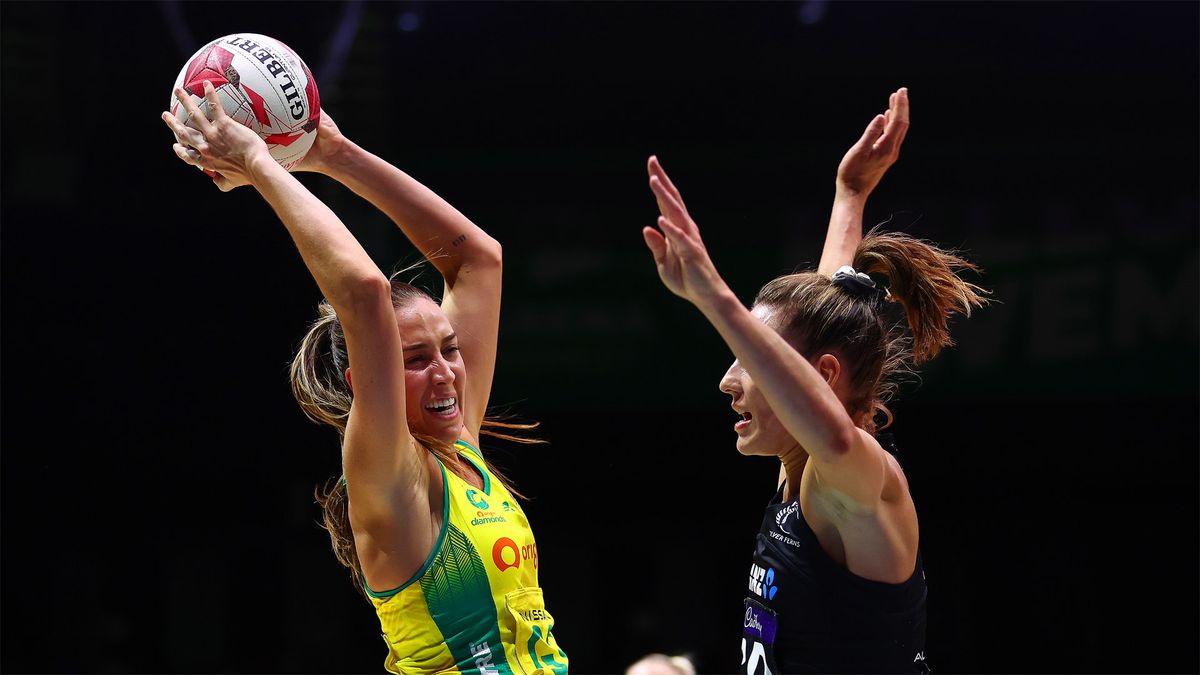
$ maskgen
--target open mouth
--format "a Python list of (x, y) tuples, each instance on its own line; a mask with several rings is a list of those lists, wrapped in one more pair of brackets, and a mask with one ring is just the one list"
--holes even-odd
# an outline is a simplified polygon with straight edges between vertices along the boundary
[(748, 412), (741, 412), (741, 419), (735, 423), (735, 431), (742, 431), (748, 427), (752, 419), (752, 414)]
[(445, 417), (453, 417), (457, 412), (457, 398), (446, 398), (436, 400), (423, 407), (428, 411), (438, 416)]

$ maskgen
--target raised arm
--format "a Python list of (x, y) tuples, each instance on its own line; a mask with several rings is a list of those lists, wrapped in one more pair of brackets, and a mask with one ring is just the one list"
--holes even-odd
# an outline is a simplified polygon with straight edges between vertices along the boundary
[(907, 88), (901, 88), (890, 95), (888, 109), (871, 120), (860, 139), (847, 151), (838, 167), (834, 203), (818, 270), (822, 275), (831, 276), (841, 266), (851, 264), (854, 252), (862, 238), (863, 217), (866, 200), (891, 165), (896, 161), (909, 125), (909, 105)]
[(717, 273), (703, 243), (697, 225), (687, 211), (680, 194), (654, 157), (649, 160), (650, 185), (662, 211), (657, 221), (658, 228), (643, 227), (644, 238), (654, 257), (660, 277), (669, 290), (693, 303), (713, 325), (762, 392), (780, 422), (815, 462), (835, 469), (831, 473), (839, 483), (838, 488), (860, 503), (871, 503), (882, 495), (884, 463), (883, 451), (869, 435), (857, 428), (824, 376), (776, 332), (744, 306)]
[(420, 252), (429, 259), (445, 281), (442, 307), (459, 337), (459, 345), (467, 371), (466, 400), (462, 406), (466, 426), (473, 439), (477, 439), (490, 394), (496, 359), (501, 292), (502, 262), (501, 245), (460, 212), (428, 188), (388, 162), (362, 148), (342, 135), (327, 115), (323, 115), (318, 137), (323, 145), (310, 162), (307, 157), (301, 169), (324, 173), (345, 185), (388, 215)]
[(237, 184), (250, 184), (262, 195), (283, 222), (322, 293), (335, 309), (344, 331), (355, 398), (343, 442), (343, 466), (349, 488), (351, 521), (364, 569), (398, 568), (416, 571), (433, 545), (434, 531), (429, 502), (429, 477), (422, 456), (414, 445), (405, 416), (404, 371), (400, 336), (390, 298), (390, 283), (335, 214), (273, 160), (259, 136), (224, 114), (211, 83), (204, 82), (212, 121), (208, 120), (181, 88), (175, 92), (199, 129), (182, 126), (169, 112), (162, 117), (185, 145), (177, 142), (173, 149), (182, 160), (205, 170), (224, 191)]
[[(840, 267), (851, 264), (856, 249), (862, 237), (865, 206), (867, 199), (889, 168), (898, 159), (899, 151), (909, 126), (909, 104), (907, 88), (902, 87), (889, 96), (888, 109), (871, 120), (860, 138), (844, 155), (837, 169), (835, 185), (835, 196), (818, 270), (820, 274), (831, 277)], [(778, 481), (781, 485), (786, 479), (786, 467), (781, 464)]]

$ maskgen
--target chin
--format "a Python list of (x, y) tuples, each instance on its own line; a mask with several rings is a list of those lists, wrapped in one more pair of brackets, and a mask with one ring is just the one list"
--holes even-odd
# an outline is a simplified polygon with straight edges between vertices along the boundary
[(779, 453), (769, 451), (763, 448), (761, 443), (756, 443), (751, 439), (745, 439), (739, 438), (736, 448), (741, 455), (749, 457), (756, 456), (775, 456)]
[(409, 429), (412, 434), (428, 437), (448, 444), (452, 444), (460, 438), (462, 427), (462, 423), (461, 418), (451, 421), (446, 421), (438, 420), (436, 424), (425, 424), (419, 425), (413, 424), (410, 419)]
[(744, 456), (753, 456), (759, 453), (754, 452), (753, 444), (744, 439), (739, 437), (736, 446), (738, 453)]
[(452, 444), (460, 439), (462, 428), (461, 420), (457, 420), (451, 425), (442, 426), (435, 430), (431, 435), (439, 440), (448, 444)]

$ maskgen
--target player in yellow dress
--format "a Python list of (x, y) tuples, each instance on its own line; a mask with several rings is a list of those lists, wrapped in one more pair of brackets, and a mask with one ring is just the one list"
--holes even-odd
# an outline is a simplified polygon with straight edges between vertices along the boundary
[[(467, 482), (454, 473), (443, 470), (444, 504), (443, 527), (438, 541), (422, 569), (407, 583), (385, 592), (366, 589), (392, 648), (386, 666), (392, 672), (426, 672), (432, 664), (454, 661), (461, 672), (498, 673), (566, 673), (567, 657), (555, 646), (551, 632), (554, 623), (545, 608), (537, 581), (537, 550), (528, 521), (513, 495), (487, 470), (476, 448), (460, 440), (455, 449), (483, 478), (482, 487)], [(407, 652), (405, 646), (421, 645), (421, 650)]]
[(337, 216), (274, 160), (257, 134), (224, 114), (212, 85), (205, 81), (204, 113), (182, 88), (175, 92), (198, 128), (183, 127), (169, 112), (161, 117), (182, 141), (173, 146), (180, 159), (205, 171), (223, 192), (245, 184), (253, 186), (282, 220), (325, 299), (292, 364), (292, 388), (302, 408), (314, 420), (336, 427), (342, 436), (343, 477), (322, 499), (335, 553), (350, 570), (376, 609), (389, 649), (384, 667), (394, 673), (567, 673), (568, 659), (553, 637), (554, 624), (538, 585), (537, 547), (529, 523), (511, 490), (480, 454), (478, 440), (485, 427), (506, 426), (485, 420), (497, 352), (502, 262), (500, 245), (462, 214), (413, 178), (345, 138), (324, 113), (314, 147), (294, 170), (316, 171), (334, 178), (385, 212), (441, 273), (446, 287), (440, 304), (418, 288), (384, 275)]

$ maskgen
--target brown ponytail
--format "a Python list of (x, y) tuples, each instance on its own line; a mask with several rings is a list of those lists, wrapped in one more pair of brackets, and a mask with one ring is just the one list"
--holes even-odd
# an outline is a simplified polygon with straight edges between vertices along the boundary
[[(759, 291), (754, 304), (768, 306), (773, 312), (772, 326), (807, 359), (828, 352), (838, 352), (848, 378), (847, 410), (859, 426), (873, 433), (877, 427), (876, 417), (882, 416), (884, 428), (893, 420), (885, 403), (892, 398), (905, 374), (915, 374), (914, 366), (929, 360), (943, 348), (953, 344), (947, 328), (948, 317), (956, 312), (969, 316), (971, 309), (985, 304), (987, 291), (956, 276), (958, 270), (980, 271), (976, 266), (950, 252), (901, 233), (880, 233), (877, 227), (864, 236), (854, 255), (854, 271), (871, 275), (876, 281), (835, 280), (813, 272), (785, 275), (772, 280)], [(909, 330), (886, 319), (888, 300), (897, 304), (904, 312)]]
[(344, 374), (348, 363), (344, 335), (333, 307), (325, 300), (318, 305), (318, 318), (311, 325), (301, 342), (290, 368), (290, 381), (293, 395), (307, 417), (317, 423), (333, 426), (340, 434), (344, 434), (352, 400), (351, 391)]
[(877, 226), (864, 236), (855, 252), (853, 266), (857, 271), (884, 276), (891, 300), (901, 304), (912, 335), (912, 359), (914, 364), (922, 364), (937, 355), (941, 349), (954, 344), (947, 327), (949, 317), (956, 312), (969, 317), (973, 307), (986, 304), (987, 291), (958, 277), (958, 271), (980, 272), (979, 267), (951, 252), (901, 233), (880, 233)]

